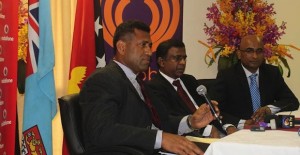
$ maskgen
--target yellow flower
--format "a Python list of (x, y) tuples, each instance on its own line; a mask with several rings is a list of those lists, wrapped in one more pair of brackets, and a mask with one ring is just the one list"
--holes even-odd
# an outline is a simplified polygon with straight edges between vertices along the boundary
[(232, 9), (231, 4), (231, 0), (219, 0), (216, 2), (220, 5), (220, 9), (225, 12), (227, 13), (231, 13)]
[(23, 59), (25, 62), (26, 60), (28, 45), (28, 21), (27, 23), (28, 17), (28, 7), (27, 3), (24, 3), (20, 1), (19, 4), (18, 25), (19, 29), (18, 34), (18, 60)]
[(278, 60), (278, 56), (274, 56), (276, 55), (273, 56), (269, 58), (267, 58), (267, 62), (270, 64), (276, 64), (277, 65), (281, 62)]
[(266, 29), (266, 26), (258, 24), (257, 24), (255, 28), (255, 31), (258, 36), (263, 36), (264, 33)]
[(223, 51), (219, 54), (222, 56), (226, 56), (227, 57), (235, 51), (235, 49), (234, 48), (227, 45), (224, 46), (224, 50), (221, 50)]

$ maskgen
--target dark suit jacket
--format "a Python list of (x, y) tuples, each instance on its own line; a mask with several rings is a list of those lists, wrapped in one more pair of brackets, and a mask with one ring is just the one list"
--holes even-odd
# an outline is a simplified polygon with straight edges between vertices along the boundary
[[(177, 92), (174, 88), (173, 85), (158, 72), (151, 80), (147, 82), (147, 84), (164, 105), (166, 106), (172, 116), (185, 116), (193, 113), (184, 102), (180, 97)], [(192, 97), (198, 106), (199, 106), (204, 103), (205, 103), (205, 99), (196, 92), (196, 89), (199, 85), (195, 77), (191, 75), (185, 74), (183, 74), (180, 78), (183, 82), (189, 93)], [(189, 135), (196, 136), (202, 136), (202, 135), (204, 128), (203, 128), (198, 131), (189, 134)], [(224, 133), (224, 132), (221, 126), (217, 121), (213, 121), (213, 125), (219, 129), (220, 131)]]
[[(133, 146), (140, 149), (149, 155), (154, 149), (154, 145), (156, 137), (157, 131), (149, 129), (152, 125), (150, 112), (143, 101), (138, 94), (136, 90), (123, 71), (116, 63), (112, 61), (105, 67), (101, 69), (97, 69), (85, 82), (80, 93), (80, 104), (82, 109), (83, 123), (83, 130), (84, 140), (86, 147), (100, 146), (109, 146), (122, 145)], [(179, 123), (182, 117), (174, 118), (170, 118), (166, 110), (155, 98), (151, 92), (147, 92), (151, 99), (154, 106), (157, 110), (161, 121), (161, 129), (167, 132), (177, 133)]]
[[(239, 63), (228, 69), (220, 71), (217, 76), (217, 84), (213, 92), (217, 92), (213, 96), (219, 103), (220, 110), (224, 113), (224, 118), (226, 122), (229, 122), (237, 126), (240, 119), (250, 119), (253, 113), (252, 108), (251, 93), (250, 95), (249, 87), (246, 75), (240, 63)], [(299, 106), (299, 102), (293, 93), (286, 84), (284, 80), (277, 67), (270, 65), (266, 64), (262, 64), (259, 69), (259, 88), (261, 99), (261, 106), (273, 105), (282, 109), (282, 111), (288, 111), (297, 110)]]
[[(166, 106), (172, 115), (178, 116), (179, 115), (184, 115), (182, 116), (188, 115), (192, 113), (191, 111), (180, 97), (177, 92), (174, 88), (173, 85), (158, 72), (151, 80), (147, 82), (147, 84), (151, 89), (159, 98)], [(196, 104), (200, 106), (201, 104), (205, 102), (205, 101), (201, 96), (197, 94), (196, 89), (198, 85), (197, 80), (193, 76), (185, 74), (183, 74), (180, 78), (183, 82), (187, 89), (189, 93), (192, 97), (196, 103)]]

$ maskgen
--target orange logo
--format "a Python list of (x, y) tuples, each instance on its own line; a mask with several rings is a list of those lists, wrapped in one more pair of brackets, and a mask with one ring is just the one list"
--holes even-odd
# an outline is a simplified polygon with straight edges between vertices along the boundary
[[(150, 26), (151, 30), (151, 37), (153, 44), (153, 49), (155, 50), (159, 43), (172, 37), (176, 31), (180, 20), (180, 0), (172, 0), (170, 1), (166, 0), (162, 0), (154, 2), (154, 0), (144, 0), (143, 5), (150, 10), (151, 18)], [(113, 48), (113, 35), (115, 31), (117, 26), (124, 21), (123, 16), (125, 8), (132, 4), (133, 6), (136, 1), (124, 0), (119, 1), (115, 0), (108, 0), (104, 1), (102, 0), (103, 16), (103, 33), (105, 41)], [(136, 14), (140, 14), (142, 16), (146, 13), (137, 11)], [(137, 5), (136, 7), (141, 7)]]

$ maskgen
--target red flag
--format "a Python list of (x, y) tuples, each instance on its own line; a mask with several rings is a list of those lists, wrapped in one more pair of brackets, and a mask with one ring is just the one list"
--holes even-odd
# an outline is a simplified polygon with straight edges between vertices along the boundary
[(78, 93), (85, 78), (92, 72), (93, 72), (96, 66), (95, 51), (95, 39), (94, 32), (95, 34), (94, 20), (93, 15), (94, 17), (93, 1), (79, 0), (77, 2), (75, 20), (73, 38), (72, 47), (71, 60), (70, 65), (69, 80), (68, 93)]
[[(96, 66), (95, 37), (95, 31), (94, 20), (93, 15), (94, 17), (94, 12), (93, 1), (89, 0), (78, 0), (77, 3), (76, 9), (74, 29), (72, 47), (69, 76), (68, 90), (68, 94), (77, 93), (79, 92), (82, 85), (85, 79), (95, 70)], [(62, 154), (65, 155), (69, 154), (67, 147), (64, 139)]]

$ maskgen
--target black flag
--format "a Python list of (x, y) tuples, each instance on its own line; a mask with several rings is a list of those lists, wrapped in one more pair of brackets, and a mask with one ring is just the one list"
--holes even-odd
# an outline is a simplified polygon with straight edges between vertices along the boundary
[(100, 4), (100, 0), (94, 0), (94, 11), (95, 35), (95, 41), (96, 51), (97, 67), (104, 67), (106, 63), (105, 58), (104, 40), (103, 36), (102, 17), (102, 10)]

